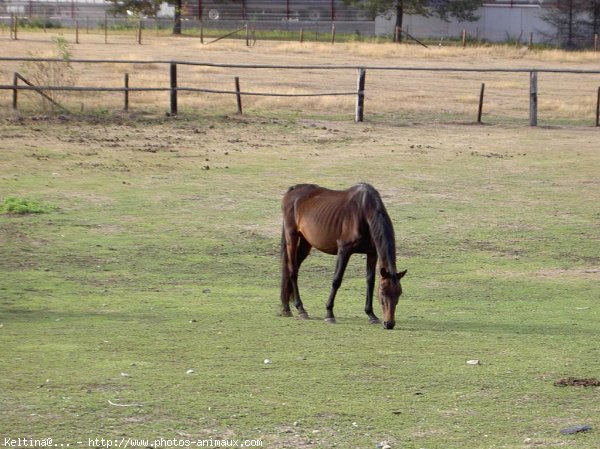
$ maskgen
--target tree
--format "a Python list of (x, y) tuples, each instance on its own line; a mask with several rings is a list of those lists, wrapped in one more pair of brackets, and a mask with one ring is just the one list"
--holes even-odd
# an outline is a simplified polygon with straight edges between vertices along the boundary
[[(395, 12), (396, 16), (395, 29), (402, 30), (403, 18), (405, 14), (414, 14), (429, 17), (438, 17), (443, 20), (447, 21), (452, 17), (462, 21), (473, 21), (478, 19), (474, 12), (483, 5), (483, 0), (343, 0), (348, 4), (364, 9), (373, 17), (391, 12)], [(397, 36), (399, 40), (402, 36)]]
[(113, 4), (110, 9), (110, 12), (114, 14), (119, 14), (128, 15), (136, 17), (150, 16), (151, 17), (155, 16), (160, 8), (160, 2), (153, 0), (108, 0)]
[(589, 5), (587, 9), (589, 14), (589, 19), (588, 26), (592, 34), (592, 35), (600, 33), (600, 0), (589, 0)]
[[(161, 4), (165, 0), (107, 0), (113, 4), (109, 10), (114, 14), (121, 14), (136, 17), (155, 17), (160, 9)], [(168, 3), (174, 6), (174, 15), (173, 34), (180, 35), (181, 33), (181, 13), (183, 5), (183, 0), (167, 0)]]
[(549, 8), (543, 18), (548, 23), (554, 27), (555, 33), (548, 36), (554, 39), (567, 48), (576, 48), (586, 44), (592, 42), (594, 34), (600, 33), (600, 0), (559, 0), (555, 7)]
[(174, 16), (173, 35), (182, 35), (182, 27), (181, 14), (183, 6), (183, 0), (169, 0), (168, 3), (174, 5)]

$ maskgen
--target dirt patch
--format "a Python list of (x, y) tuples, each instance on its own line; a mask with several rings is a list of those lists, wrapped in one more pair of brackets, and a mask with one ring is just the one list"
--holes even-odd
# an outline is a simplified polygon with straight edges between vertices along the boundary
[(585, 279), (596, 280), (600, 280), (600, 268), (594, 267), (589, 267), (585, 268), (558, 269), (550, 269), (537, 271), (535, 274), (539, 277), (567, 277)]
[(559, 380), (554, 383), (555, 386), (564, 387), (568, 386), (587, 387), (600, 387), (600, 380), (593, 378), (581, 378), (569, 377), (565, 378)]

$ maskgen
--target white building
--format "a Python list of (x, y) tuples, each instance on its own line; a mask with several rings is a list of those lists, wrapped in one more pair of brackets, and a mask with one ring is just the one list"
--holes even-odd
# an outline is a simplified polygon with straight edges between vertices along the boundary
[[(542, 19), (545, 9), (542, 4), (486, 4), (475, 13), (480, 19), (474, 22), (460, 22), (455, 19), (451, 19), (447, 22), (438, 18), (413, 15), (404, 15), (402, 30), (417, 38), (438, 38), (442, 40), (446, 38), (456, 38), (462, 35), (463, 30), (467, 31), (468, 36), (493, 42), (502, 42), (513, 40), (527, 42), (531, 32), (535, 43), (546, 42), (555, 32), (552, 26)], [(388, 35), (393, 33), (395, 22), (395, 15), (389, 15), (376, 18), (375, 31), (377, 35)]]

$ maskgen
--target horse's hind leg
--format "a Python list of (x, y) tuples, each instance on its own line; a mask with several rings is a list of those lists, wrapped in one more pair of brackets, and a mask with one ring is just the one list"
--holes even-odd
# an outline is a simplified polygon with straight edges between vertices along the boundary
[(309, 317), (303, 306), (303, 304), (300, 298), (297, 282), (298, 274), (300, 267), (302, 263), (310, 253), (312, 247), (304, 237), (300, 235), (297, 249), (296, 260), (296, 275), (294, 284), (295, 288), (294, 293), (295, 302), (295, 306), (299, 313), (299, 318), (304, 319), (308, 319)]
[(284, 272), (282, 276), (281, 295), (281, 304), (282, 302), (281, 316), (285, 317), (289, 317), (293, 316), (289, 304), (292, 290), (291, 283), (289, 279), (289, 275), (286, 267), (283, 267)]
[(281, 294), (280, 298), (282, 305), (281, 316), (288, 317), (292, 316), (289, 303), (292, 295), (292, 286), (290, 278), (287, 244), (285, 229), (282, 230), (281, 245), (282, 274), (281, 283)]
[(308, 314), (304, 309), (300, 296), (298, 286), (298, 276), (299, 266), (309, 253), (311, 248), (310, 244), (303, 238), (294, 226), (285, 226), (283, 240), (285, 242), (284, 257), (284, 279), (282, 279), (282, 300), (283, 310), (282, 314), (285, 316), (291, 316), (291, 312), (289, 306), (290, 297), (293, 296), (295, 305), (299, 313), (299, 317), (303, 319), (308, 318)]

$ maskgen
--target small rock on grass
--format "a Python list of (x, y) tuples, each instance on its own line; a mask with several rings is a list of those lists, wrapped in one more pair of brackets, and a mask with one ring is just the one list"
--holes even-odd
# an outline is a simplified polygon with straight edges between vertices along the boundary
[(560, 429), (560, 433), (565, 435), (570, 434), (575, 434), (580, 432), (584, 432), (592, 430), (592, 427), (589, 425), (575, 425), (577, 426), (573, 426), (566, 428)]
[(383, 441), (376, 444), (376, 449), (391, 449), (391, 447), (387, 442)]

